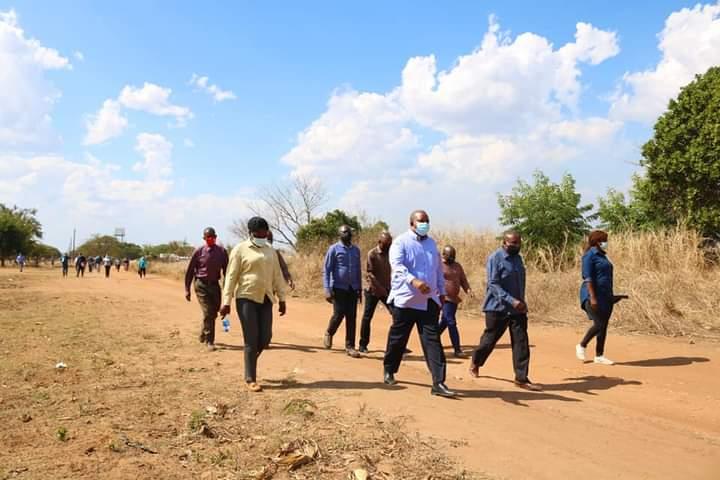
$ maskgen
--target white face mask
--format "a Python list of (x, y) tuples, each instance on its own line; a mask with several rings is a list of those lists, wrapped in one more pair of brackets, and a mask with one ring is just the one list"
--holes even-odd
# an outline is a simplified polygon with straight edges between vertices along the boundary
[(260, 238), (252, 237), (251, 242), (256, 246), (261, 248), (267, 246), (268, 244), (267, 239), (265, 238)]
[(607, 252), (608, 250), (608, 242), (606, 241), (599, 243), (599, 247), (604, 251)]

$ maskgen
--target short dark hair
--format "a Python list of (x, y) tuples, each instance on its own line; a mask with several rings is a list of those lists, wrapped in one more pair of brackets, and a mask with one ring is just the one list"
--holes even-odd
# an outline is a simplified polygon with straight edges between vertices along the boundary
[(256, 232), (262, 230), (269, 230), (269, 226), (267, 221), (263, 217), (256, 216), (249, 219), (247, 226), (249, 232)]
[(215, 236), (217, 236), (214, 228), (212, 227), (206, 227), (203, 232), (203, 236), (217, 237)]

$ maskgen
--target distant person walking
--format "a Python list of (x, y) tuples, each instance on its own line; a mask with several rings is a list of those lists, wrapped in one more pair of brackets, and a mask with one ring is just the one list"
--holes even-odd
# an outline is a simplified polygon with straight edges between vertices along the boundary
[(148, 262), (145, 256), (141, 256), (138, 261), (138, 274), (141, 279), (145, 277), (147, 272), (147, 268)]
[(106, 254), (102, 261), (105, 271), (105, 278), (109, 278), (112, 265), (112, 261), (111, 257), (107, 254)]
[(580, 290), (580, 301), (581, 307), (593, 323), (581, 341), (576, 347), (576, 355), (579, 360), (585, 361), (586, 348), (592, 339), (596, 338), (596, 354), (594, 358), (594, 363), (606, 365), (614, 365), (613, 361), (604, 356), (605, 345), (609, 320), (612, 314), (614, 304), (628, 296), (622, 295), (618, 296), (614, 295), (613, 286), (613, 266), (607, 256), (608, 242), (608, 234), (601, 230), (594, 230), (589, 234), (585, 252), (582, 258), (582, 282)]
[(64, 278), (68, 276), (69, 264), (69, 257), (67, 253), (63, 253), (60, 258), (62, 270), (62, 275)]
[(220, 283), (220, 278), (225, 276), (228, 264), (228, 256), (225, 248), (217, 244), (217, 236), (213, 227), (207, 227), (203, 232), (203, 238), (206, 244), (195, 250), (191, 257), (185, 276), (185, 297), (187, 301), (191, 301), (191, 286), (194, 286), (195, 294), (202, 311), (203, 318), (199, 338), (201, 343), (205, 343), (210, 351), (215, 350), (215, 343), (216, 319), (221, 306), (221, 299), (222, 293)]
[(354, 358), (359, 358), (360, 354), (355, 348), (357, 306), (361, 293), (361, 278), (360, 251), (358, 247), (352, 243), (353, 231), (348, 225), (342, 225), (338, 230), (339, 241), (331, 246), (326, 253), (323, 269), (323, 283), (326, 300), (333, 305), (333, 312), (324, 336), (323, 344), (326, 349), (332, 348), (333, 338), (344, 318), (345, 320), (345, 349), (347, 354)]
[[(282, 273), (284, 279), (292, 291), (296, 288), (291, 274), (288, 266), (280, 250), (275, 249), (278, 259)], [(268, 230), (267, 240), (272, 247), (274, 241), (273, 236), (272, 230)]]
[(126, 272), (130, 269), (129, 268), (130, 261), (128, 257), (125, 257), (123, 260), (123, 267)]
[(120, 258), (115, 258), (114, 260), (114, 264), (116, 268), (116, 272), (120, 272), (121, 265), (121, 261)]
[[(93, 272), (93, 268), (95, 264), (95, 258), (94, 256), (90, 256), (87, 261), (87, 264), (88, 272), (91, 273)], [(99, 269), (99, 265), (98, 263), (98, 267)]]
[(85, 256), (81, 254), (76, 257), (75, 262), (76, 274), (76, 278), (79, 277), (84, 277), (85, 270), (87, 261)]
[(379, 236), (376, 247), (370, 250), (367, 255), (366, 268), (366, 282), (364, 311), (361, 323), (359, 346), (359, 352), (365, 354), (369, 353), (368, 347), (371, 335), (371, 323), (378, 303), (382, 303), (387, 308), (387, 298), (389, 294), (391, 286), (391, 268), (389, 260), (389, 250), (392, 243), (392, 236), (387, 232), (382, 232)]
[(237, 244), (231, 252), (223, 290), (223, 305), (220, 311), (221, 317), (229, 314), (231, 309), (230, 305), (233, 299), (240, 319), (244, 340), (245, 381), (247, 389), (252, 392), (258, 392), (263, 389), (257, 382), (257, 364), (259, 356), (269, 345), (272, 339), (273, 303), (275, 296), (279, 302), (279, 315), (283, 316), (286, 312), (285, 294), (286, 288), (276, 253), (267, 242), (268, 222), (260, 217), (253, 217), (248, 222), (249, 239)]
[(456, 261), (456, 249), (449, 245), (444, 247), (442, 252), (443, 266), (443, 272), (445, 283), (446, 295), (446, 300), (442, 307), (442, 312), (440, 324), (440, 336), (446, 329), (448, 330), (455, 357), (463, 357), (464, 353), (461, 346), (459, 330), (457, 326), (456, 315), (458, 307), (462, 300), (460, 297), (461, 288), (468, 296), (472, 298), (474, 294), (469, 284), (462, 265)]
[(387, 300), (393, 314), (393, 319), (388, 335), (387, 345), (384, 358), (384, 382), (390, 386), (396, 383), (394, 376), (398, 371), (413, 326), (417, 327), (427, 366), (432, 376), (431, 394), (446, 397), (453, 397), (457, 395), (445, 385), (446, 371), (446, 360), (440, 340), (438, 320), (441, 305), (445, 302), (445, 289), (440, 256), (435, 241), (429, 236), (430, 222), (428, 214), (422, 210), (417, 210), (410, 215), (410, 230), (397, 237), (389, 249), (389, 259), (392, 270), (391, 277), (391, 289)]
[(504, 234), (502, 246), (489, 256), (487, 262), (487, 283), (486, 296), (483, 308), (485, 314), (486, 326), (478, 347), (473, 352), (470, 369), (471, 376), (479, 376), (479, 367), (484, 365), (499, 340), (509, 326), (516, 385), (527, 390), (537, 391), (542, 390), (540, 386), (531, 382), (528, 376), (530, 355), (529, 343), (527, 330), (528, 326), (527, 307), (525, 300), (526, 274), (524, 263), (520, 253), (522, 241), (520, 233), (509, 231)]
[(23, 272), (24, 270), (25, 265), (26, 261), (26, 257), (21, 253), (19, 253), (16, 258), (16, 263), (18, 266), (20, 272)]
[(102, 257), (98, 255), (98, 256), (95, 257), (95, 264), (96, 270), (99, 274), (101, 270), (101, 266), (103, 263), (103, 257)]

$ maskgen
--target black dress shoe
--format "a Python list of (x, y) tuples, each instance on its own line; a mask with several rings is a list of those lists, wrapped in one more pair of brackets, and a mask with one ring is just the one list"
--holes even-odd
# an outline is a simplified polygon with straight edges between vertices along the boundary
[(364, 354), (368, 354), (369, 352), (368, 348), (363, 346), (360, 346), (358, 350), (360, 353)]
[(394, 374), (389, 372), (385, 372), (384, 377), (384, 383), (388, 385), (394, 385), (397, 383), (394, 377)]
[(457, 396), (456, 392), (449, 390), (447, 386), (443, 383), (437, 383), (432, 386), (431, 390), (431, 394), (434, 395), (449, 398), (453, 398)]
[(542, 391), (542, 387), (540, 385), (532, 383), (529, 379), (524, 379), (526, 380), (515, 380), (514, 384), (520, 388), (522, 388), (531, 391), (539, 392)]

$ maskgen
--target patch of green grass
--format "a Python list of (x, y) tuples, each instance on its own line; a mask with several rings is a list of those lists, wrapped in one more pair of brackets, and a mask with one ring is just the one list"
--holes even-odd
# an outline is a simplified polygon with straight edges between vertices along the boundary
[(65, 442), (69, 439), (69, 435), (67, 429), (63, 426), (59, 426), (56, 430), (55, 434), (57, 439), (62, 442)]
[(298, 415), (302, 416), (306, 418), (312, 417), (315, 413), (317, 409), (317, 405), (313, 401), (305, 399), (294, 399), (287, 403), (283, 410), (284, 414), (294, 415)]
[(204, 425), (206, 425), (206, 412), (203, 410), (196, 410), (191, 413), (190, 418), (188, 422), (188, 427), (191, 432), (199, 432)]

